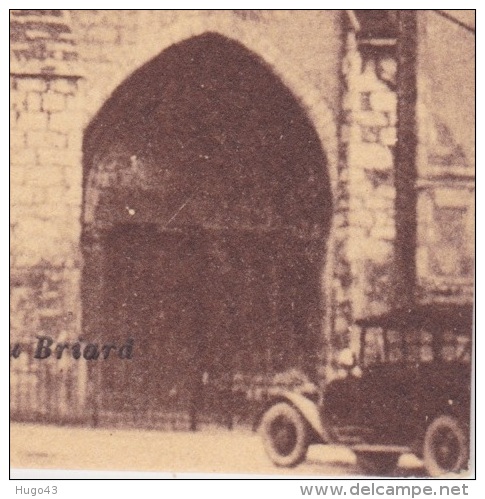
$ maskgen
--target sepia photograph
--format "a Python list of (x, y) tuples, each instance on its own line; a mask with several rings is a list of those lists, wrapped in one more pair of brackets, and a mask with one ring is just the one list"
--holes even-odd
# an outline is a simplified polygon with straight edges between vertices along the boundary
[(358, 478), (473, 478), (475, 467), (475, 10), (11, 10), (10, 24), (10, 468), (14, 470), (52, 470), (112, 472), (204, 473), (208, 476)]

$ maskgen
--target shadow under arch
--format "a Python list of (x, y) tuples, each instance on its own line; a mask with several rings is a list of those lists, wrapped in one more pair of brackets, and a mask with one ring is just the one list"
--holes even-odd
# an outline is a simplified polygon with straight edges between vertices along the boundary
[(169, 47), (126, 79), (110, 97), (86, 130), (84, 141), (83, 270), (83, 321), (85, 334), (117, 347), (132, 338), (134, 355), (130, 362), (110, 358), (93, 370), (98, 390), (92, 402), (98, 414), (131, 413), (189, 412), (193, 423), (195, 413), (221, 413), (232, 416), (239, 409), (233, 395), (238, 389), (243, 399), (257, 383), (266, 383), (274, 374), (295, 369), (314, 375), (323, 311), (320, 289), (332, 210), (332, 199), (326, 159), (313, 125), (294, 96), (262, 59), (237, 42), (215, 33), (205, 33)]

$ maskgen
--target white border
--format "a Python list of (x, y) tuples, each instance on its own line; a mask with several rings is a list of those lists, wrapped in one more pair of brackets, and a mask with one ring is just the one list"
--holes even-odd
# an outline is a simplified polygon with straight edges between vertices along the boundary
[[(149, 477), (168, 478), (167, 474), (127, 473), (117, 472), (102, 474), (115, 480), (88, 480), (100, 478), (99, 472), (83, 472), (61, 471), (57, 478), (71, 478), (71, 481), (8, 481), (6, 476), (9, 465), (9, 450), (6, 444), (9, 426), (8, 407), (8, 364), (5, 354), (2, 358), (2, 371), (7, 374), (1, 380), (2, 409), (3, 450), (2, 454), (0, 491), (5, 491), (4, 497), (20, 497), (14, 492), (17, 486), (31, 487), (57, 485), (59, 497), (79, 498), (89, 495), (96, 497), (121, 494), (128, 496), (135, 496), (157, 494), (153, 497), (184, 497), (192, 494), (199, 497), (209, 494), (214, 497), (246, 497), (252, 494), (262, 497), (269, 495), (280, 498), (300, 496), (299, 484), (318, 484), (300, 477), (295, 481), (287, 482), (283, 479), (263, 481), (259, 480), (245, 480), (236, 475), (228, 475), (238, 480), (154, 481), (142, 480)], [(138, 1), (133, 7), (149, 9), (162, 7), (176, 9), (223, 8), (290, 9), (296, 6), (300, 9), (342, 8), (341, 2), (291, 1), (247, 1), (243, 2), (199, 1), (189, 1), (179, 0), (178, 2)], [(484, 431), (477, 426), (477, 481), (466, 481), (470, 497), (484, 497), (485, 487), (485, 468), (481, 451)], [(129, 8), (126, 2), (108, 2), (84, 0), (83, 2), (50, 2), (49, 8), (94, 8)], [(0, 245), (4, 283), (1, 305), (6, 329), (8, 328), (8, 297), (6, 292), (7, 274), (6, 268), (7, 254), (7, 238)], [(456, 8), (459, 2), (443, 1), (423, 2), (412, 0), (393, 7), (408, 8)], [(478, 202), (477, 209), (477, 255), (481, 254), (484, 213), (483, 206)], [(367, 3), (348, 1), (345, 8), (389, 8), (389, 2), (375, 1)], [(1, 221), (7, 225), (8, 209), (7, 179), (1, 183), (3, 208), (0, 212)], [(45, 478), (45, 470), (17, 470), (11, 474), (17, 478)], [(483, 72), (481, 38), (477, 37), (477, 88), (480, 89)], [(19, 0), (15, 2), (8, 2), (7, 8), (44, 8), (43, 2)], [(438, 481), (407, 480), (403, 485), (415, 485), (423, 486), (428, 483), (435, 487), (446, 482)], [(4, 143), (3, 154), (7, 155), (9, 122), (5, 112)], [(477, 368), (477, 387), (483, 387), (485, 379), (479, 362)], [(483, 404), (480, 389), (477, 395), (477, 422), (482, 414)], [(479, 287), (477, 308), (479, 325), (484, 302)], [(7, 47), (4, 47), (0, 61), (2, 69), (8, 70)], [(477, 260), (477, 283), (485, 275), (482, 260)], [(336, 485), (341, 483), (347, 486), (352, 484), (347, 480), (325, 480), (327, 484)], [(484, 343), (477, 334), (477, 359), (482, 352)], [(5, 88), (0, 97), (7, 108), (9, 90)], [(483, 109), (481, 92), (477, 92), (477, 106), (479, 110)], [(480, 160), (483, 151), (477, 147), (478, 166), (485, 164)], [(477, 113), (478, 137), (481, 130), (481, 113)], [(180, 478), (201, 478), (201, 475), (176, 475)], [(379, 485), (396, 484), (393, 480), (380, 480)], [(477, 8), (478, 2), (467, 2), (466, 8)], [(127, 481), (115, 481), (121, 477), (134, 479)], [(477, 21), (482, 16), (480, 7), (477, 12)], [(462, 485), (463, 481), (454, 481), (453, 485)], [(205, 474), (205, 479), (214, 477)]]

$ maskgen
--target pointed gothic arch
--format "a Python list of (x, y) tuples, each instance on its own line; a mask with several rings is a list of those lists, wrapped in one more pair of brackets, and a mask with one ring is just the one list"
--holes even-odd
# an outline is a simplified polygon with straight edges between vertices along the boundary
[(295, 367), (312, 373), (323, 313), (321, 282), (332, 211), (332, 197), (327, 159), (314, 126), (291, 91), (261, 58), (237, 42), (215, 33), (205, 33), (171, 46), (134, 73), (118, 87), (87, 128), (84, 143), (83, 245), (85, 260), (83, 279), (84, 330), (104, 341), (121, 342), (132, 336), (138, 360), (129, 363), (105, 363), (99, 372), (102, 397), (97, 399), (101, 410), (126, 410), (130, 407), (170, 410), (170, 393), (178, 393), (186, 410), (204, 405), (193, 398), (202, 391), (203, 380), (218, 379), (230, 384), (235, 376), (268, 376)]

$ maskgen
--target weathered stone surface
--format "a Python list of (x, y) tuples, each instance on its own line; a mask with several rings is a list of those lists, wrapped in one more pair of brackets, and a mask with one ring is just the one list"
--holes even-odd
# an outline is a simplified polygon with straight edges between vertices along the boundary
[(70, 79), (61, 78), (57, 78), (50, 81), (49, 85), (49, 89), (54, 92), (60, 93), (66, 95), (74, 95), (77, 90), (77, 84), (76, 80)]
[(384, 111), (394, 113), (396, 113), (397, 109), (397, 97), (396, 93), (389, 91), (382, 91), (378, 92), (370, 92), (370, 104), (371, 108), (375, 111)]
[(47, 128), (48, 116), (47, 114), (40, 111), (35, 111), (31, 112), (20, 112), (17, 122), (17, 127), (26, 131), (31, 130), (43, 130)]
[(44, 94), (43, 93), (42, 102), (42, 107), (44, 111), (49, 112), (56, 112), (64, 110), (66, 106), (66, 99), (64, 95), (51, 90)]
[(26, 148), (22, 146), (21, 148), (13, 150), (11, 156), (10, 163), (13, 165), (17, 165), (21, 167), (26, 164), (32, 164), (36, 163), (36, 155), (34, 150)]
[(389, 148), (378, 143), (366, 143), (353, 143), (348, 147), (349, 154), (348, 158), (350, 167), (369, 168), (367, 169), (384, 170), (391, 169), (393, 165), (393, 157)]
[[(339, 346), (349, 339), (349, 330), (356, 313), (378, 313), (385, 310), (391, 295), (395, 232), (394, 148), (397, 138), (397, 94), (391, 90), (395, 82), (395, 60), (388, 56), (361, 56), (356, 39), (350, 32), (344, 48), (340, 13), (295, 11), (240, 15), (227, 11), (169, 11), (79, 11), (33, 11), (22, 19), (19, 13), (13, 13), (11, 99), (12, 268), (19, 281), (14, 287), (13, 334), (18, 337), (31, 336), (43, 325), (70, 338), (79, 333), (80, 314), (81, 224), (83, 209), (83, 137), (87, 126), (118, 86), (135, 71), (172, 44), (206, 32), (216, 32), (237, 41), (262, 58), (300, 102), (314, 127), (327, 157), (334, 211), (331, 253), (326, 260), (334, 262), (323, 285), (334, 320), (327, 332)], [(448, 283), (429, 277), (429, 241), (417, 247), (418, 280), (422, 290), (438, 289), (440, 293), (461, 293)], [(117, 182), (127, 187), (139, 179), (128, 167), (124, 173), (114, 160), (95, 179), (100, 190)], [(425, 241), (434, 226), (434, 206), (425, 203), (418, 206), (420, 241)], [(435, 127), (434, 134), (447, 135)], [(150, 188), (149, 178), (142, 186)], [(425, 120), (418, 111), (418, 120)], [(90, 192), (95, 199), (99, 192)]]
[(42, 94), (39, 92), (31, 92), (33, 91), (27, 93), (26, 100), (26, 107), (29, 112), (33, 112), (42, 111)]
[(35, 148), (54, 149), (65, 148), (67, 145), (67, 138), (65, 134), (58, 132), (54, 132), (46, 130), (40, 131), (31, 130), (26, 133), (27, 139), (27, 143), (28, 147)]
[(396, 233), (396, 229), (394, 225), (388, 224), (390, 225), (383, 225), (374, 227), (371, 231), (372, 237), (379, 240), (389, 241), (393, 241), (395, 237)]
[(25, 145), (25, 136), (26, 136), (25, 132), (16, 130), (12, 130), (10, 133), (10, 148), (16, 152), (17, 150), (22, 149)]
[(383, 113), (372, 111), (357, 111), (352, 113), (352, 121), (361, 125), (361, 126), (374, 127), (384, 127), (388, 125), (388, 121), (386, 115)]
[(18, 92), (22, 92), (26, 93), (31, 92), (36, 92), (41, 93), (46, 91), (48, 87), (47, 81), (43, 78), (39, 76), (40, 77), (24, 77), (16, 79), (16, 87)]
[(389, 146), (393, 146), (396, 144), (397, 140), (397, 133), (396, 129), (393, 125), (392, 127), (386, 127), (381, 129), (380, 131), (380, 135), (379, 139), (382, 144)]

